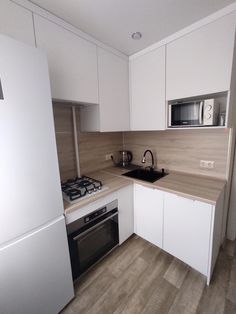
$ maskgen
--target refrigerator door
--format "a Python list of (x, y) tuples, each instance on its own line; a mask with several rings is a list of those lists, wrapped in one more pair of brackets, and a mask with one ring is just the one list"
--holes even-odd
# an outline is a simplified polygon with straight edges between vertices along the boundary
[(50, 88), (46, 56), (37, 49), (26, 45), (4, 36), (0, 35), (0, 79), (1, 83), (0, 112), (0, 195), (1, 202), (0, 213), (0, 245), (42, 225), (59, 216), (63, 213), (63, 205), (60, 187), (60, 182), (56, 147)]
[(69, 256), (64, 217), (61, 217), (56, 221), (33, 233), (28, 235), (12, 244), (0, 249), (0, 281), (1, 285), (0, 302), (0, 314), (35, 314), (42, 313), (53, 314), (57, 313), (72, 299), (74, 295)]

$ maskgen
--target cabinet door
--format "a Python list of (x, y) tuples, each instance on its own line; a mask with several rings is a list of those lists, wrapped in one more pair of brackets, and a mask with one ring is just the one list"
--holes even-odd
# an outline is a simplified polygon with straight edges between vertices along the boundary
[(164, 193), (164, 221), (163, 244), (163, 249), (191, 266), (205, 275), (208, 275), (208, 262), (211, 228), (212, 205), (205, 203), (184, 198), (168, 193)]
[(144, 55), (131, 60), (130, 65), (130, 71), (131, 79), (130, 77), (131, 99), (131, 130), (161, 130), (165, 129), (165, 45)]
[(116, 198), (118, 199), (119, 219), (119, 244), (121, 244), (131, 236), (134, 232), (134, 219), (133, 198), (133, 186), (132, 184), (115, 193)]
[(7, 0), (0, 0), (0, 33), (6, 35), (23, 42), (31, 45), (35, 46), (35, 39), (34, 35), (33, 22), (32, 13), (22, 7), (17, 5), (11, 1)]
[(98, 103), (98, 91), (97, 68), (97, 61), (96, 46), (59, 26), (39, 16), (35, 15), (35, 24), (36, 40), (37, 46), (45, 50), (48, 58), (52, 92), (53, 99), (68, 100), (87, 103)]
[(130, 119), (129, 112), (129, 79), (128, 60), (123, 59), (103, 49), (98, 48), (98, 66), (99, 88), (100, 121), (100, 131), (122, 131), (129, 130), (129, 123)]
[(167, 45), (166, 76), (166, 94), (167, 100), (176, 99), (225, 91), (230, 89), (231, 72), (234, 44), (235, 22), (236, 22), (235, 13), (233, 13), (207, 25), (180, 38)]
[(149, 188), (139, 185), (135, 184), (134, 189), (134, 223), (135, 233), (141, 237), (154, 244), (161, 248), (162, 248), (162, 243), (163, 221), (163, 192), (155, 189)]

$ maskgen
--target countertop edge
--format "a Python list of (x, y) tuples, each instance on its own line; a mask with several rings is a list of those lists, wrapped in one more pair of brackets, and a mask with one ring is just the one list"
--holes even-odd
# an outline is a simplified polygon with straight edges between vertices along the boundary
[[(170, 188), (161, 186), (161, 180), (154, 183), (151, 183), (140, 180), (127, 177), (122, 175), (122, 170), (125, 170), (120, 168), (120, 173), (117, 173), (117, 168), (113, 168), (109, 167), (110, 168), (101, 169), (95, 173), (99, 176), (106, 175), (110, 176), (110, 182), (107, 184), (105, 180), (104, 186), (108, 186), (109, 188), (84, 200), (80, 202), (74, 204), (70, 204), (64, 201), (64, 211), (66, 215), (74, 211), (82, 208), (86, 206), (123, 188), (132, 184), (139, 184), (146, 187), (159, 190), (165, 192), (174, 194), (178, 196), (184, 197), (189, 199), (207, 203), (215, 206), (219, 197), (227, 182), (226, 180), (222, 179), (216, 179), (219, 183), (220, 187), (217, 189), (215, 189), (215, 195), (214, 200), (210, 198), (195, 195)], [(191, 178), (191, 174), (187, 174), (179, 172), (172, 172), (175, 173)], [(193, 173), (192, 177), (197, 177), (205, 179), (200, 175), (198, 176)], [(215, 178), (210, 177), (206, 177), (205, 180), (212, 180)], [(114, 177), (114, 181), (112, 180)]]

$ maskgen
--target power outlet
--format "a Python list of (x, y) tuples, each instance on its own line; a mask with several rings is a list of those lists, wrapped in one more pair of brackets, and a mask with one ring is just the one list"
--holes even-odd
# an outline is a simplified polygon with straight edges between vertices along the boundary
[(106, 161), (111, 160), (111, 158), (113, 155), (114, 154), (110, 153), (105, 155), (105, 159)]
[(200, 160), (200, 168), (209, 169), (213, 169), (214, 167), (215, 161)]

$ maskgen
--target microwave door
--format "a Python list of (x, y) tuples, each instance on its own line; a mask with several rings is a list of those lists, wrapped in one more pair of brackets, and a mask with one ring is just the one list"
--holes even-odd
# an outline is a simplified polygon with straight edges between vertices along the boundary
[(185, 103), (175, 104), (171, 106), (171, 126), (181, 127), (188, 126), (197, 126), (201, 125), (202, 115), (202, 113), (201, 102), (188, 102), (190, 103)]

